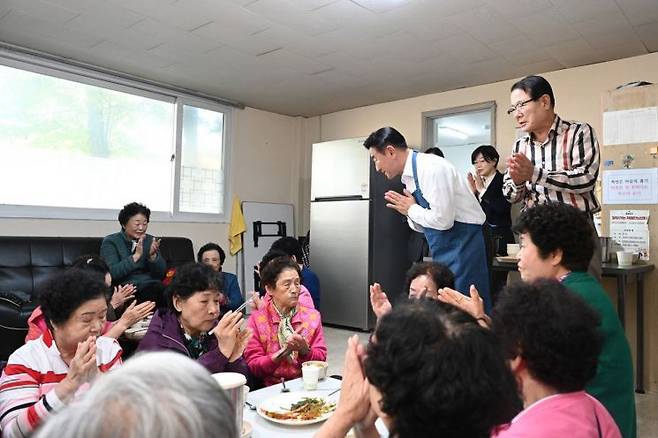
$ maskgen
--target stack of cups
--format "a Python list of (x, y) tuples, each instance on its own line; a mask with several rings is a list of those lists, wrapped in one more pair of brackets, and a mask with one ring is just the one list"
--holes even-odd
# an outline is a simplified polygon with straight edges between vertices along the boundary
[(245, 391), (246, 377), (240, 373), (226, 372), (212, 374), (213, 377), (228, 396), (234, 408), (237, 429), (239, 434), (242, 434), (243, 426), (243, 416), (245, 397)]

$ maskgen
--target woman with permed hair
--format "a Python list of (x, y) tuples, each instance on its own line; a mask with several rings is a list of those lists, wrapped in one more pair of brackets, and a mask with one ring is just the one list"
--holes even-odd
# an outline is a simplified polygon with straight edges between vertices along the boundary
[(158, 308), (167, 307), (163, 295), (164, 287), (161, 282), (165, 274), (166, 268), (166, 262), (160, 253), (160, 240), (147, 233), (151, 212), (149, 208), (135, 201), (124, 206), (117, 216), (122, 230), (107, 236), (103, 239), (99, 253), (109, 266), (114, 285), (131, 283), (137, 288), (136, 295), (137, 302), (154, 301)]
[(139, 344), (138, 351), (157, 351), (170, 350), (183, 354), (200, 363), (211, 373), (226, 372), (237, 372), (247, 376), (247, 366), (242, 355), (251, 334), (251, 329), (241, 329), (243, 317), (241, 312), (228, 311), (220, 317), (220, 306), (223, 288), (221, 277), (210, 266), (200, 263), (189, 263), (178, 268), (173, 280), (167, 291), (168, 309), (158, 309), (152, 319), (146, 334)]
[(510, 424), (498, 430), (493, 438), (550, 438), (571, 436), (581, 438), (617, 438), (622, 436), (612, 416), (600, 402), (584, 390), (596, 373), (602, 337), (599, 331), (600, 317), (584, 300), (555, 280), (540, 280), (532, 284), (515, 284), (505, 289), (493, 314), (493, 330), (502, 344), (512, 371), (518, 382), (523, 396), (524, 411), (515, 417)]
[(374, 420), (379, 416), (389, 431), (389, 436), (399, 438), (436, 437), (447, 438), (488, 438), (496, 426), (510, 421), (521, 408), (515, 380), (505, 362), (501, 348), (494, 335), (465, 313), (433, 300), (420, 300), (397, 306), (379, 321), (371, 343), (365, 349), (355, 336), (349, 340), (340, 397), (336, 412), (322, 427), (316, 438), (344, 437), (352, 426), (364, 436), (379, 436), (374, 429)]
[(83, 392), (99, 373), (103, 373), (121, 365), (121, 349), (116, 340), (102, 335), (103, 327), (106, 321), (108, 289), (100, 277), (89, 272), (73, 268), (53, 276), (40, 293), (39, 301), (47, 322), (47, 330), (39, 338), (29, 341), (11, 355), (0, 379), (0, 427), (5, 438), (27, 436), (52, 414), (60, 410)]
[[(515, 229), (520, 235), (521, 249), (517, 256), (519, 273), (524, 281), (529, 282), (545, 279), (559, 281), (571, 291), (582, 298), (597, 311), (601, 318), (600, 332), (603, 340), (596, 373), (586, 386), (586, 391), (602, 403), (611, 414), (625, 438), (635, 438), (637, 431), (632, 357), (629, 344), (612, 302), (600, 283), (587, 272), (594, 249), (593, 231), (588, 215), (575, 208), (563, 203), (550, 203), (533, 207), (523, 212), (519, 218)], [(476, 291), (471, 291), (472, 297), (466, 297), (452, 290), (444, 289), (438, 298), (456, 306), (485, 321), (484, 310)]]
[[(412, 299), (420, 299), (425, 298), (434, 299), (438, 299), (439, 290), (443, 288), (454, 288), (455, 281), (455, 277), (451, 270), (446, 266), (437, 262), (423, 262), (421, 263), (416, 263), (407, 271), (405, 284), (402, 294), (405, 298)], [(392, 306), (386, 294), (382, 289), (379, 283), (374, 283), (370, 288), (370, 298), (371, 306), (378, 319), (390, 311)]]
[[(102, 331), (102, 335), (117, 339), (130, 327), (139, 321), (152, 315), (155, 304), (151, 302), (147, 302), (137, 305), (134, 301), (124, 309), (122, 309), (125, 302), (134, 298), (135, 289), (133, 285), (116, 286), (109, 300), (107, 318)], [(93, 255), (83, 255), (74, 260), (71, 267), (89, 272), (93, 275), (98, 275), (109, 289), (111, 285), (111, 276), (108, 265), (100, 257)], [(39, 338), (48, 328), (46, 319), (40, 306), (37, 306), (28, 319), (28, 332), (24, 342)], [(123, 310), (121, 316), (117, 319), (116, 310)]]

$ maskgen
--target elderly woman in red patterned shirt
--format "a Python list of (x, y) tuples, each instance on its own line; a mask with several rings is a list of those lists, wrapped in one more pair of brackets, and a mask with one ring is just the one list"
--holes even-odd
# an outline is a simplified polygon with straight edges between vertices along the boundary
[(0, 424), (4, 438), (29, 436), (51, 413), (56, 412), (87, 389), (96, 376), (121, 364), (121, 348), (115, 339), (101, 335), (106, 320), (107, 306), (106, 294), (108, 290), (101, 278), (81, 270), (73, 268), (55, 276), (41, 292), (40, 303), (47, 322), (47, 329), (41, 336), (28, 342), (11, 355), (0, 379)]

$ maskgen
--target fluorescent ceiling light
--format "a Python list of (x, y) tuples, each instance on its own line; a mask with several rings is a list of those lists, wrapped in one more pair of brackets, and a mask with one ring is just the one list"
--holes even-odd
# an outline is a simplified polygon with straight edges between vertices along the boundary
[(465, 139), (470, 138), (468, 134), (460, 130), (447, 126), (439, 126), (439, 130), (445, 135), (446, 135), (461, 139)]

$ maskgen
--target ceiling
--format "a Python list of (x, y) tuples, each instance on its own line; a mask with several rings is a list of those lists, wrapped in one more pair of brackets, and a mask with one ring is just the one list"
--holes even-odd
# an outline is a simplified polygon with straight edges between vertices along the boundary
[(654, 0), (0, 0), (0, 41), (48, 53), (233, 100), (255, 107), (283, 114), (310, 116), (371, 104), (621, 58), (658, 51), (658, 1)]

